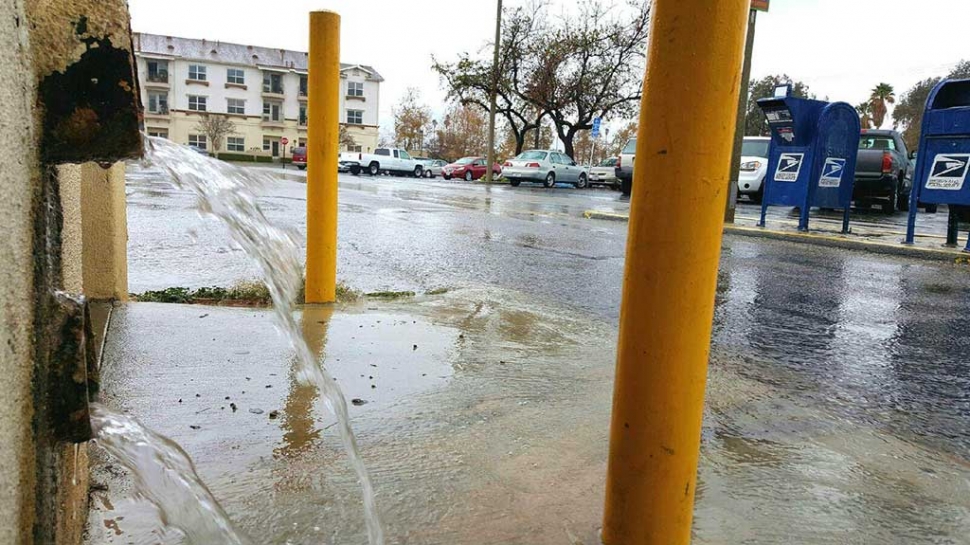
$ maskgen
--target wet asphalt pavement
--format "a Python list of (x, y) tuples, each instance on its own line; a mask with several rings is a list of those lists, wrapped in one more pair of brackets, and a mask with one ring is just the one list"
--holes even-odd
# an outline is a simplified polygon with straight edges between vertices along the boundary
[[(725, 237), (719, 279), (694, 539), (704, 543), (970, 543), (970, 267), (742, 237)], [(515, 411), (504, 407), (524, 400), (554, 406), (569, 428), (537, 429), (550, 415), (531, 413), (532, 424), (490, 424), (491, 433), (546, 434), (552, 437), (539, 450), (575, 453), (561, 464), (584, 489), (581, 499), (598, 498), (605, 451), (578, 446), (587, 440), (602, 447), (620, 296), (626, 224), (583, 219), (583, 210), (624, 208), (616, 193), (605, 189), (518, 187), (341, 175), (339, 278), (361, 291), (450, 289), (460, 292), (488, 287), (492, 294), (450, 304), (462, 310), (430, 306), (425, 319), (452, 328), (436, 335), (449, 339), (481, 332), (474, 351), (458, 343), (459, 352), (437, 357), (450, 362), (448, 369), (419, 384), (420, 400), (447, 383), (455, 390), (430, 405), (453, 407), (456, 415), (439, 417), (487, 445), (489, 434), (466, 422), (496, 409), (495, 420), (516, 421)], [(128, 186), (130, 291), (177, 286), (227, 285), (256, 275), (240, 250), (232, 248), (218, 226), (198, 218), (191, 200), (146, 173), (132, 172)], [(303, 232), (305, 187), (293, 173), (267, 186), (261, 202), (269, 218)], [(544, 480), (478, 493), (478, 501), (542, 496), (536, 487), (554, 485), (566, 474), (552, 472)], [(523, 361), (538, 358), (543, 365), (500, 371), (480, 356), (514, 348)], [(574, 506), (553, 513), (578, 523), (555, 535), (585, 540), (589, 516)], [(512, 397), (500, 385), (477, 398), (480, 376), (467, 371), (488, 368), (517, 393)], [(433, 538), (399, 539), (399, 543), (486, 543), (443, 530)], [(515, 540), (514, 524), (489, 543), (555, 543), (549, 532)], [(454, 441), (430, 432), (431, 458), (458, 456)], [(391, 414), (390, 430), (375, 416), (363, 428), (390, 433), (414, 422)], [(516, 314), (491, 326), (471, 327), (483, 309)], [(214, 464), (228, 494), (250, 495), (254, 491), (225, 476), (226, 467)], [(497, 462), (490, 477), (501, 480), (524, 470), (522, 464)], [(439, 471), (417, 464), (432, 479), (456, 479), (457, 462)], [(541, 382), (564, 357), (573, 363), (559, 381)], [(401, 457), (412, 449), (401, 446), (384, 461), (406, 473)], [(427, 500), (428, 522), (441, 522), (433, 497)], [(595, 391), (573, 405), (560, 393)], [(906, 219), (872, 216), (872, 221), (897, 227)], [(297, 481), (285, 483), (303, 490), (310, 486), (284, 470), (276, 470)], [(134, 314), (119, 323), (140, 332), (137, 320)], [(547, 505), (537, 499), (517, 504), (530, 510)], [(756, 214), (755, 207), (743, 204), (739, 213)], [(510, 439), (504, 436), (495, 450), (507, 448)], [(258, 505), (240, 510), (255, 515)], [(563, 444), (563, 433), (577, 436)], [(271, 520), (280, 529), (289, 521)]]

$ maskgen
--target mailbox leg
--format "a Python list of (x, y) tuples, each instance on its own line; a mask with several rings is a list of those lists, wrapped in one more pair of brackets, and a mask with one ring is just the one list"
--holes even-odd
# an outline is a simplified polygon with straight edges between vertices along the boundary
[(970, 253), (970, 233), (968, 233), (968, 238), (966, 247), (964, 248), (964, 252), (966, 252)]
[(844, 209), (842, 230), (842, 234), (848, 234), (851, 232), (849, 227), (850, 219), (850, 207), (848, 204)]
[(919, 195), (919, 189), (920, 185), (914, 181), (910, 196), (910, 203), (906, 237), (904, 242), (906, 245), (910, 245), (914, 244), (915, 234), (915, 226), (918, 209)]
[(807, 196), (800, 210), (800, 215), (799, 219), (798, 230), (804, 232), (808, 232), (809, 228), (810, 196)]
[(766, 184), (763, 192), (762, 199), (761, 208), (760, 219), (757, 226), (761, 227), (765, 227), (766, 223), (766, 214), (768, 205), (767, 202), (769, 186), (766, 175), (766, 180), (762, 183)]
[(958, 218), (952, 206), (948, 208), (948, 220), (946, 244), (947, 247), (956, 248), (958, 244)]

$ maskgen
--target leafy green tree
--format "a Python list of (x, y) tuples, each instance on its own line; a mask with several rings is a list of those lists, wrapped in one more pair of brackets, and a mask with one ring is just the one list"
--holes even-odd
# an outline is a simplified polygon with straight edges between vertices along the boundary
[(873, 123), (876, 128), (880, 128), (885, 120), (888, 110), (888, 104), (894, 104), (896, 100), (895, 93), (893, 86), (887, 83), (879, 83), (872, 91), (869, 101), (871, 108), (871, 114)]
[(790, 76), (784, 75), (770, 75), (758, 80), (752, 80), (749, 85), (748, 105), (745, 120), (745, 136), (764, 136), (769, 134), (769, 127), (764, 114), (757, 103), (757, 99), (772, 97), (776, 87), (785, 83), (792, 83), (792, 96), (803, 98), (816, 98), (809, 93), (809, 88), (804, 82), (791, 80)]
[[(931, 91), (941, 80), (938, 76), (920, 81), (907, 91), (902, 94), (893, 113), (894, 128), (900, 129), (908, 149), (914, 150), (918, 148), (922, 119), (926, 102)], [(963, 60), (945, 77), (949, 79), (961, 79), (970, 78), (970, 61)]]

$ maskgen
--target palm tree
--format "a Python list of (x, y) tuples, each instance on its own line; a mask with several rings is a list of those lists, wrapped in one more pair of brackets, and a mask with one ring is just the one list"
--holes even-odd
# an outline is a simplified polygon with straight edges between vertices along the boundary
[(872, 106), (870, 102), (863, 102), (855, 107), (859, 114), (860, 118), (860, 122), (862, 129), (871, 129), (873, 121), (872, 116)]
[(895, 98), (893, 86), (887, 83), (879, 83), (872, 91), (870, 99), (872, 120), (876, 128), (881, 127), (889, 110), (887, 104), (895, 104)]

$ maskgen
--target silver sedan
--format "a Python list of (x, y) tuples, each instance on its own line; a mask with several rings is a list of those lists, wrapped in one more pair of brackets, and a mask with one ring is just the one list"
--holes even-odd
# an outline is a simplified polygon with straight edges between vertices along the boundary
[(553, 150), (530, 150), (522, 153), (504, 164), (502, 173), (504, 178), (508, 179), (513, 187), (519, 186), (523, 181), (541, 183), (548, 188), (554, 187), (556, 183), (570, 183), (579, 188), (585, 188), (588, 184), (588, 176), (585, 170), (576, 164), (574, 160), (563, 153)]

